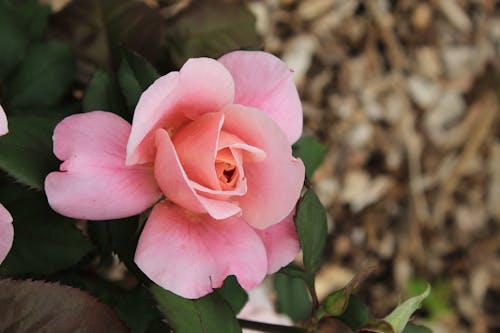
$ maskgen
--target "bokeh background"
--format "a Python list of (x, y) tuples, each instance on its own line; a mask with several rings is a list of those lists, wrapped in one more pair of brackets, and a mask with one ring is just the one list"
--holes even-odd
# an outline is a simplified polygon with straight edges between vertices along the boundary
[(478, 0), (443, 0), (431, 1), (409, 0), (336, 0), (278, 1), (250, 1), (249, 6), (256, 15), (258, 32), (262, 35), (264, 49), (280, 56), (293, 69), (303, 102), (305, 118), (305, 133), (317, 136), (328, 148), (327, 158), (313, 177), (313, 184), (322, 202), (328, 209), (331, 231), (325, 261), (318, 277), (319, 294), (323, 295), (346, 283), (353, 273), (375, 264), (379, 269), (364, 285), (362, 293), (374, 313), (383, 317), (405, 296), (427, 280), (433, 285), (433, 294), (423, 308), (434, 332), (500, 332), (500, 128), (499, 124), (500, 68), (500, 5), (498, 1)]
[[(165, 19), (166, 48), (170, 61), (163, 65), (163, 71), (181, 65), (187, 57), (203, 55), (214, 56), (235, 48), (263, 49), (281, 57), (293, 70), (304, 108), (304, 133), (318, 138), (328, 149), (326, 157), (311, 181), (328, 212), (330, 236), (323, 264), (317, 280), (320, 298), (346, 284), (355, 273), (373, 265), (378, 268), (364, 284), (359, 293), (368, 303), (372, 312), (379, 317), (387, 314), (404, 298), (416, 292), (427, 280), (433, 285), (433, 292), (419, 315), (436, 333), (457, 332), (500, 332), (500, 134), (499, 111), (500, 85), (500, 3), (494, 0), (287, 0), (230, 1), (250, 10), (251, 15), (207, 5), (192, 9), (198, 1), (180, 0), (161, 1), (147, 0), (148, 5), (159, 10)], [(334, 323), (327, 323), (324, 331), (342, 332)], [(66, 1), (44, 0), (59, 10)]]

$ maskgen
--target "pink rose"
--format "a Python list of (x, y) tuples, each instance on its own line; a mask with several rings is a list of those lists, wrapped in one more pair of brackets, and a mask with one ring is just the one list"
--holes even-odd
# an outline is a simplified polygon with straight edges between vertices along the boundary
[(290, 145), (300, 137), (302, 128), (302, 108), (290, 71), (282, 61), (268, 53), (236, 51), (216, 60), (205, 58), (190, 59), (178, 72), (172, 72), (158, 79), (142, 95), (135, 110), (132, 126), (115, 114), (99, 111), (69, 116), (58, 124), (54, 133), (54, 153), (63, 162), (59, 171), (47, 175), (45, 187), (50, 205), (55, 211), (70, 217), (94, 220), (120, 218), (138, 214), (154, 206), (140, 237), (134, 261), (148, 277), (162, 287), (184, 297), (198, 298), (221, 286), (226, 276), (235, 275), (242, 286), (248, 290), (261, 282), (267, 273), (272, 273), (292, 261), (300, 248), (292, 217), (304, 181), (304, 167), (301, 161), (292, 157)]
[[(12, 217), (2, 204), (0, 204), (0, 263), (2, 263), (9, 251), (12, 245), (13, 240), (14, 232), (12, 224)], [(0, 136), (4, 135), (8, 133), (8, 124), (7, 120), (6, 115), (2, 107), (0, 105)]]

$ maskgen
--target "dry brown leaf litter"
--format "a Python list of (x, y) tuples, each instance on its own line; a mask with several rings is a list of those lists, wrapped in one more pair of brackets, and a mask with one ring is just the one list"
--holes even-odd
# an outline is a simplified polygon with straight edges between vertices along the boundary
[(479, 0), (392, 1), (384, 0), (269, 0), (248, 2), (256, 15), (265, 50), (280, 55), (294, 71), (303, 102), (305, 117), (305, 133), (315, 135), (330, 148), (325, 161), (315, 175), (313, 183), (333, 222), (327, 257), (318, 278), (318, 289), (321, 296), (346, 283), (354, 273), (371, 264), (379, 264), (379, 272), (366, 283), (363, 293), (376, 315), (386, 315), (404, 295), (409, 280), (417, 276), (432, 281), (445, 280), (452, 288), (451, 307), (453, 311), (429, 323), (436, 332), (494, 332), (500, 330), (500, 146), (499, 101), (500, 5), (497, 1)]

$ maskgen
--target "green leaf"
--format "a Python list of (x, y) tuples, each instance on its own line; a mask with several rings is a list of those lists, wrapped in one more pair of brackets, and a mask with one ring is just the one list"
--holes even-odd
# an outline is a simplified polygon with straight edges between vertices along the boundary
[(159, 11), (149, 7), (143, 1), (131, 0), (73, 0), (63, 10), (55, 14), (51, 20), (51, 29), (52, 33), (70, 43), (74, 52), (77, 57), (78, 79), (83, 82), (87, 82), (96, 69), (101, 68), (111, 73), (116, 69), (120, 58), (120, 47), (126, 47), (150, 59), (156, 58), (159, 52), (161, 43), (163, 39), (163, 20)]
[(367, 305), (358, 297), (356, 295), (352, 295), (349, 300), (348, 306), (343, 313), (339, 316), (337, 318), (352, 329), (354, 332), (367, 323), (370, 317), (369, 309)]
[(326, 242), (327, 234), (326, 213), (324, 208), (315, 193), (310, 189), (305, 194), (297, 206), (297, 212), (295, 217), (295, 221), (303, 253), (304, 263), (307, 272), (309, 276), (313, 276), (318, 269)]
[(88, 232), (91, 239), (95, 243), (102, 254), (110, 256), (112, 252), (117, 254), (121, 261), (123, 261), (130, 270), (135, 270), (134, 255), (138, 239), (138, 217), (136, 216), (127, 218), (114, 220), (100, 221), (94, 221), (88, 225)]
[(71, 219), (60, 216), (51, 210), (43, 194), (35, 191), (29, 191), (24, 187), (18, 184), (2, 184), (0, 191), (0, 202), (5, 205), (13, 217), (13, 222), (15, 234), (13, 245), (7, 257), (0, 267), (0, 274), (18, 276), (24, 274), (50, 274), (74, 266), (91, 250), (91, 244), (73, 224)]
[(230, 51), (246, 48), (261, 46), (255, 27), (255, 17), (246, 7), (238, 3), (232, 3), (221, 0), (201, 0), (192, 2), (188, 8), (167, 22), (166, 43), (166, 51), (176, 67), (180, 67), (188, 58), (206, 56), (213, 58), (217, 58)]
[(281, 268), (278, 272), (289, 276), (289, 277), (298, 278), (302, 279), (306, 281), (307, 280), (307, 276), (305, 271), (294, 263), (291, 263), (286, 266)]
[(6, 78), (24, 58), (28, 43), (28, 39), (23, 32), (17, 27), (12, 18), (8, 16), (0, 8), (0, 49), (2, 50), (0, 53), (0, 80)]
[(402, 333), (432, 333), (432, 330), (424, 326), (414, 325), (410, 323), (408, 323)]
[(230, 306), (234, 313), (239, 313), (244, 306), (248, 300), (248, 296), (246, 292), (239, 284), (235, 276), (231, 275), (226, 278), (222, 287), (215, 290)]
[(163, 318), (158, 318), (151, 322), (151, 323), (146, 333), (158, 333), (173, 332), (171, 328), (166, 325), (168, 324), (165, 323)]
[(69, 100), (62, 103), (58, 103), (57, 105), (48, 107), (39, 107), (35, 106), (22, 108), (12, 108), (5, 110), (7, 113), (9, 118), (14, 115), (33, 116), (41, 116), (51, 118), (58, 120), (75, 113), (81, 112), (81, 102), (73, 99), (69, 99)]
[[(429, 314), (430, 319), (436, 319), (451, 312), (452, 310), (450, 303), (452, 294), (452, 286), (450, 280), (440, 280), (432, 282), (432, 293), (423, 301), (422, 308), (426, 310)], [(422, 279), (416, 278), (409, 281), (407, 288), (409, 296), (415, 296), (421, 293), (427, 286), (427, 282)]]
[(0, 330), (4, 332), (121, 332), (127, 332), (126, 327), (109, 307), (99, 302), (87, 294), (77, 289), (57, 284), (38, 281), (25, 281), (5, 279), (0, 281)]
[(0, 0), (0, 13), (3, 13), (5, 16), (13, 19), (20, 30), (24, 32), (31, 41), (39, 41), (44, 35), (51, 9), (46, 5), (41, 4), (38, 0), (26, 0), (22, 1), (14, 0)]
[(276, 273), (274, 276), (274, 285), (277, 296), (277, 311), (286, 314), (295, 321), (300, 321), (308, 318), (311, 312), (312, 305), (310, 300), (305, 281), (299, 278), (295, 278), (281, 273)]
[(118, 80), (123, 93), (126, 98), (128, 107), (132, 111), (134, 110), (141, 95), (159, 76), (159, 75), (151, 64), (144, 58), (132, 52), (124, 52), (121, 64), (118, 73)]
[(114, 78), (102, 70), (98, 70), (94, 74), (85, 92), (82, 102), (82, 108), (84, 112), (89, 112), (97, 110), (111, 112), (117, 114), (128, 120), (131, 120), (132, 116), (125, 107), (124, 100), (117, 82)]
[(305, 136), (300, 138), (293, 146), (293, 155), (301, 159), (305, 165), (306, 173), (306, 178), (311, 179), (315, 171), (323, 161), (328, 149), (327, 147), (320, 143), (313, 137), (309, 136)]
[[(114, 308), (121, 319), (125, 321), (130, 328), (132, 333), (143, 333), (147, 332), (155, 322), (162, 318), (155, 306), (154, 301), (147, 290), (140, 286), (133, 290), (123, 294), (114, 301)], [(167, 332), (165, 324), (162, 324), (163, 332)]]
[(216, 332), (233, 333), (241, 333), (241, 328), (231, 308), (217, 293), (213, 293), (198, 299), (186, 299), (176, 295), (153, 284), (150, 289), (159, 306), (160, 311), (164, 314), (169, 324), (176, 333), (212, 333)]
[(52, 153), (52, 139), (53, 129), (61, 117), (31, 115), (27, 116), (13, 115), (9, 116), (9, 134), (1, 138), (0, 143), (0, 168), (20, 182), (31, 187), (39, 190), (43, 189), (44, 180), (47, 174), (52, 171), (57, 169), (58, 162)]
[(41, 39), (45, 29), (50, 11), (49, 7), (40, 4), (35, 0), (24, 1), (6, 0), (0, 0), (0, 51), (0, 79), (5, 79), (12, 73), (18, 64), (25, 58), (29, 41), (37, 41)]
[(420, 308), (422, 301), (429, 295), (431, 290), (430, 285), (427, 285), (426, 290), (419, 295), (411, 298), (407, 300), (401, 304), (388, 315), (385, 320), (392, 325), (397, 333), (401, 333), (408, 322), (411, 316), (416, 310)]
[(36, 45), (29, 49), (25, 61), (21, 64), (19, 69), (6, 84), (6, 109), (28, 107), (36, 107), (51, 106), (57, 103), (68, 90), (71, 83), (74, 77), (74, 62), (68, 46), (63, 43), (55, 41), (50, 41), (46, 43)]

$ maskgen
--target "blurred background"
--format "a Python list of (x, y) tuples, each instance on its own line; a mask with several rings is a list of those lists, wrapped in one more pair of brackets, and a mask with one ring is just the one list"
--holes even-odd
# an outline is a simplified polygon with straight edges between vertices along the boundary
[(250, 1), (249, 6), (257, 18), (257, 28), (262, 37), (264, 49), (280, 56), (294, 71), (303, 103), (305, 118), (304, 133), (314, 135), (329, 148), (327, 157), (313, 178), (313, 184), (322, 202), (328, 209), (331, 231), (325, 261), (318, 277), (318, 292), (323, 295), (346, 283), (353, 273), (373, 264), (379, 267), (374, 276), (365, 283), (362, 292), (372, 311), (380, 316), (387, 314), (405, 294), (410, 294), (426, 280), (432, 283), (434, 293), (423, 306), (434, 332), (500, 332), (500, 136), (499, 109), (500, 83), (500, 2), (491, 0), (442, 0), (430, 1), (408, 0), (336, 0), (278, 1)]
[[(378, 267), (359, 292), (377, 317), (385, 316), (404, 298), (417, 292), (427, 280), (433, 285), (433, 292), (420, 314), (435, 332), (500, 332), (500, 134), (499, 111), (500, 83), (500, 2), (493, 0), (290, 0), (230, 1), (232, 7), (219, 6), (221, 1), (147, 1), (148, 6), (159, 10), (164, 20), (164, 49), (170, 61), (158, 63), (163, 72), (178, 68), (189, 56), (216, 56), (236, 48), (262, 49), (280, 56), (293, 70), (304, 108), (304, 134), (314, 136), (328, 148), (327, 156), (311, 180), (328, 212), (330, 236), (324, 260), (317, 282), (320, 298), (346, 284), (354, 274), (372, 265)], [(58, 10), (68, 1), (44, 0)], [(85, 82), (85, 64), (78, 63)], [(330, 332), (342, 332), (331, 323)], [(291, 305), (299, 302), (292, 296)], [(294, 294), (291, 286), (286, 292)]]

